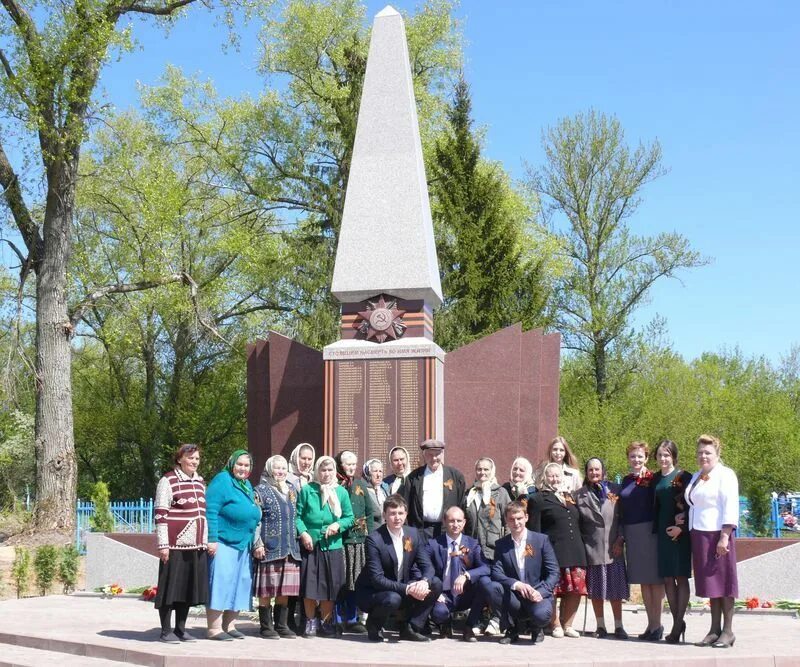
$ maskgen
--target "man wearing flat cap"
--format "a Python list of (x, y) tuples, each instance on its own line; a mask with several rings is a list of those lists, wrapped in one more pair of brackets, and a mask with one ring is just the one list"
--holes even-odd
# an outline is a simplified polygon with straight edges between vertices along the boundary
[(442, 532), (442, 522), (445, 512), (452, 506), (462, 507), (465, 495), (465, 481), (462, 473), (452, 467), (444, 465), (444, 457), (445, 443), (440, 440), (430, 439), (422, 442), (420, 447), (425, 464), (409, 474), (401, 490), (408, 504), (408, 525), (423, 530), (429, 539), (437, 538)]

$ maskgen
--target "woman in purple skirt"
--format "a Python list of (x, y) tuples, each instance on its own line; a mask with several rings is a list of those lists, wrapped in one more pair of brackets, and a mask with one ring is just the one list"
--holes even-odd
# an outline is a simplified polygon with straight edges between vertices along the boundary
[(738, 478), (733, 470), (723, 465), (720, 459), (721, 445), (717, 437), (702, 434), (697, 440), (697, 458), (700, 470), (694, 474), (684, 495), (689, 506), (689, 524), (696, 593), (699, 597), (710, 597), (711, 615), (711, 626), (707, 635), (696, 646), (712, 646), (716, 648), (730, 648), (735, 642), (732, 627), (735, 599), (738, 595), (738, 584), (736, 567), (735, 534), (739, 516)]

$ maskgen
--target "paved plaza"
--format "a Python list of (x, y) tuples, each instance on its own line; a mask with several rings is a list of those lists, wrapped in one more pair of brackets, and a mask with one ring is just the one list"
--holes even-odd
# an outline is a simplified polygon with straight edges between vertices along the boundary
[[(247, 620), (238, 627), (249, 636), (236, 642), (215, 642), (204, 639), (192, 644), (166, 645), (158, 642), (158, 619), (152, 604), (132, 598), (105, 599), (82, 595), (38, 597), (0, 602), (0, 667), (46, 665), (98, 667), (128, 663), (161, 667), (254, 667), (258, 665), (289, 667), (348, 665), (391, 666), (447, 666), (492, 665), (514, 667), (529, 665), (613, 666), (677, 665), (695, 667), (781, 667), (800, 666), (800, 620), (791, 616), (738, 613), (735, 622), (737, 644), (728, 650), (682, 646), (583, 637), (579, 639), (547, 639), (535, 647), (525, 640), (518, 645), (500, 646), (496, 639), (467, 644), (457, 640), (435, 640), (428, 644), (398, 643), (393, 632), (388, 643), (376, 646), (364, 638), (347, 636), (343, 639), (264, 640), (258, 637), (256, 624)], [(709, 614), (694, 612), (687, 617), (687, 641), (700, 640), (708, 628)], [(625, 611), (625, 627), (632, 636), (645, 628), (645, 613), (629, 609)], [(188, 629), (197, 635), (203, 636), (204, 617), (189, 616)], [(587, 631), (595, 629), (590, 610)], [(582, 627), (584, 610), (580, 609), (578, 627)]]

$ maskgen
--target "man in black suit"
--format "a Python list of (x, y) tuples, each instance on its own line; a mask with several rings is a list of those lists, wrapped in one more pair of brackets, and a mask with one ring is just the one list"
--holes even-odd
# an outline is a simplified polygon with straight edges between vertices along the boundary
[(433, 609), (432, 620), (439, 625), (442, 637), (452, 637), (452, 625), (451, 616), (453, 612), (469, 610), (464, 630), (463, 641), (477, 642), (475, 630), (479, 624), (484, 604), (488, 601), (491, 582), (489, 578), (490, 568), (483, 556), (480, 544), (476, 539), (462, 534), (465, 524), (465, 516), (462, 509), (454, 506), (445, 511), (445, 533), (428, 542), (435, 574), (443, 581), (443, 590)]
[(358, 606), (368, 614), (366, 625), (369, 639), (373, 641), (385, 641), (382, 629), (390, 613), (403, 607), (406, 613), (407, 622), (401, 626), (400, 639), (423, 642), (431, 640), (420, 632), (425, 626), (435, 603), (442, 590), (442, 582), (435, 574), (428, 554), (425, 536), (414, 528), (404, 525), (407, 515), (407, 505), (403, 497), (395, 494), (385, 499), (383, 509), (384, 525), (370, 533), (365, 542), (366, 563), (356, 582), (356, 594)]
[(408, 524), (425, 532), (427, 538), (435, 538), (441, 535), (444, 512), (452, 506), (462, 506), (465, 498), (465, 481), (461, 471), (443, 464), (444, 458), (445, 442), (438, 440), (425, 440), (420, 447), (425, 464), (411, 472), (406, 479), (401, 491), (408, 505)]
[(552, 546), (547, 536), (527, 529), (526, 524), (528, 520), (527, 503), (515, 500), (506, 507), (505, 518), (510, 534), (498, 540), (495, 545), (495, 558), (491, 575), (492, 580), (491, 595), (493, 610), (501, 614), (501, 627), (507, 631), (499, 643), (507, 644), (519, 641), (519, 622), (522, 615), (529, 617), (533, 626), (531, 639), (535, 643), (543, 639), (542, 628), (549, 624), (553, 611), (553, 591), (559, 579), (559, 566)]

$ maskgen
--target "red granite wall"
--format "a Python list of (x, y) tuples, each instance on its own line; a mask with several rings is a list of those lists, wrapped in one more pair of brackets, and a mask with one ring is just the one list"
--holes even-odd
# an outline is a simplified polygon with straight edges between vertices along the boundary
[(318, 455), (322, 452), (324, 368), (321, 352), (271, 331), (267, 340), (259, 340), (247, 346), (247, 419), (248, 445), (255, 458), (255, 466), (251, 480), (256, 484), (266, 460), (271, 455), (280, 453), (287, 457), (296, 444), (303, 442), (312, 443)]
[(560, 338), (559, 334), (545, 335), (540, 329), (523, 332), (520, 324), (516, 324), (447, 354), (444, 369), (444, 382), (446, 462), (459, 468), (464, 474), (469, 485), (474, 479), (474, 462), (480, 455), (494, 458), (499, 483), (507, 481), (512, 461), (516, 456), (526, 456), (536, 467), (547, 444), (558, 433)]

